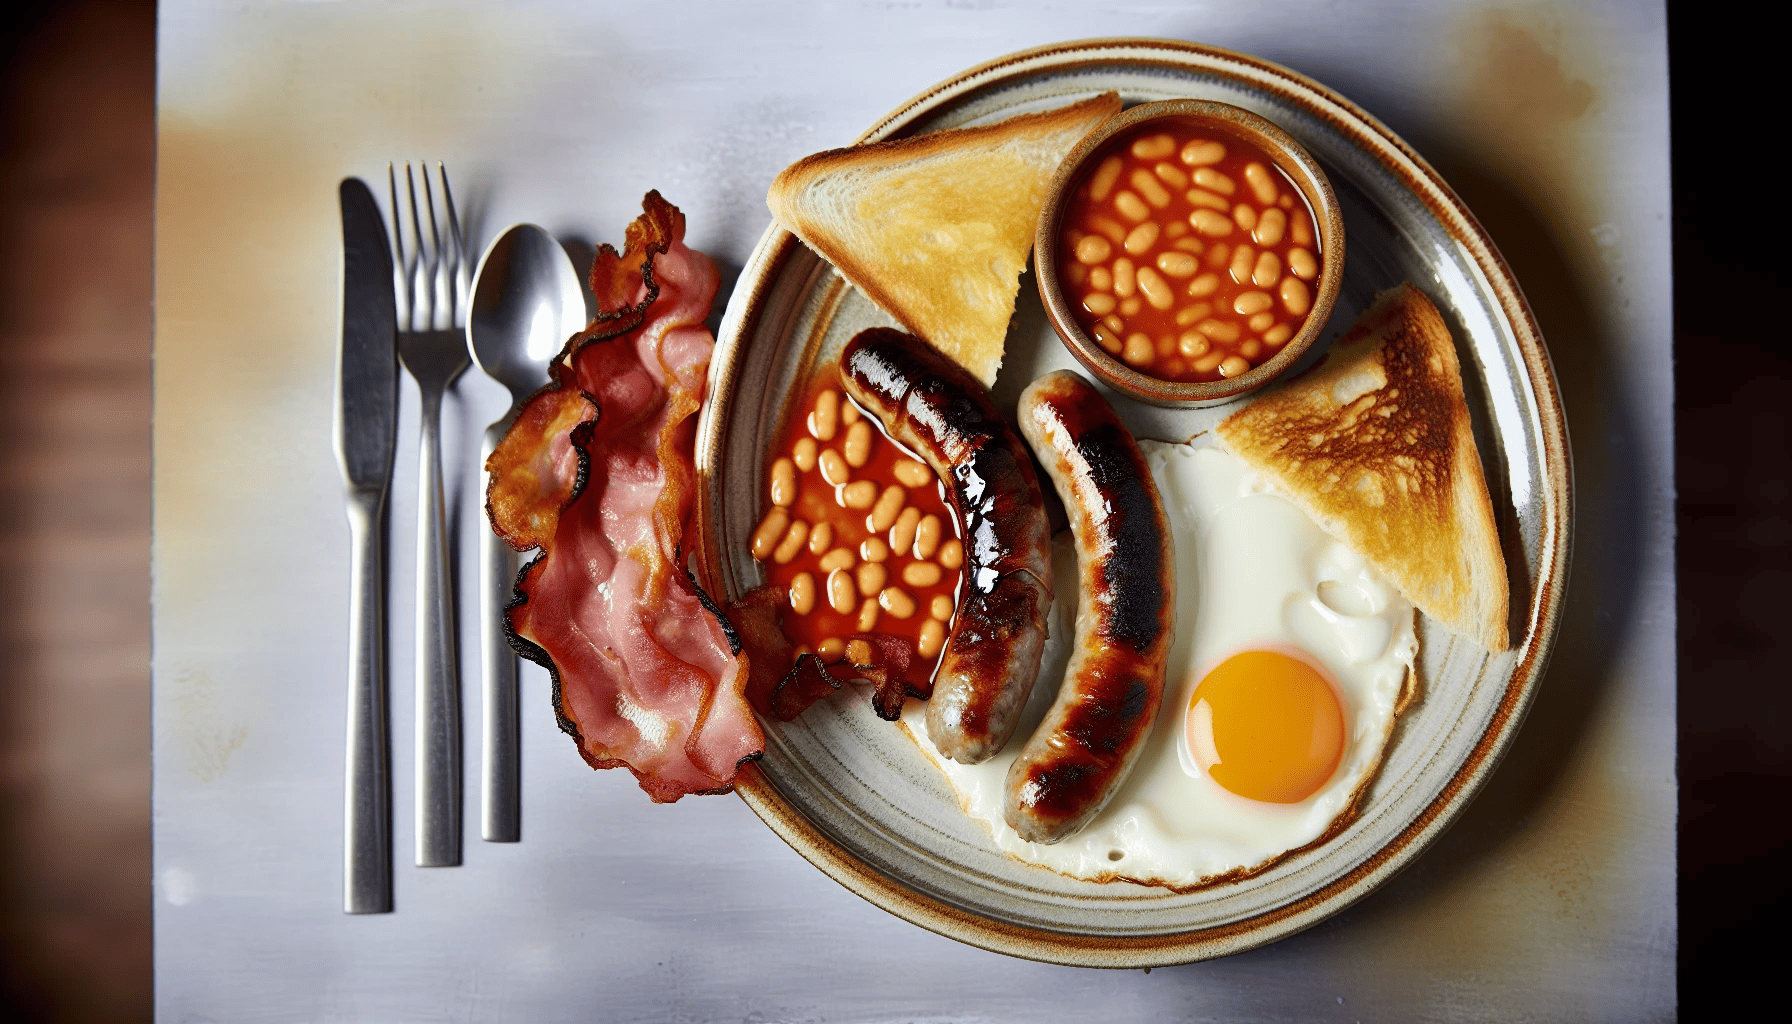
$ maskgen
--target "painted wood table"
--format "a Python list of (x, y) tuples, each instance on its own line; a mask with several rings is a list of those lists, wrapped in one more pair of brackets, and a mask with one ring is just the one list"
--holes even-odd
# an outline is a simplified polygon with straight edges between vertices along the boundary
[[(729, 4), (229, 3), (171, 0), (160, 5), (155, 357), (154, 800), (157, 1015), (166, 1022), (467, 1020), (783, 1021), (1550, 1019), (1647, 1020), (1674, 1016), (1674, 646), (1665, 11), (1658, 4), (1331, 3), (949, 3)], [(576, 247), (615, 241), (649, 189), (660, 189), (688, 214), (691, 241), (722, 267), (721, 307), (768, 222), (765, 187), (794, 158), (847, 143), (909, 97), (961, 70), (1031, 46), (1101, 36), (1176, 38), (1258, 55), (1336, 89), (1413, 145), (1474, 211), (1519, 280), (1552, 354), (1573, 444), (1577, 518), (1567, 600), (1552, 661), (1516, 742), (1467, 813), (1404, 872), (1346, 911), (1284, 941), (1228, 958), (1155, 970), (1104, 972), (1024, 961), (960, 944), (876, 909), (816, 870), (731, 796), (652, 805), (624, 772), (592, 773), (555, 727), (544, 672), (524, 669), (524, 840), (497, 845), (477, 839), (477, 743), (469, 743), (465, 865), (451, 869), (411, 868), (410, 701), (417, 394), (404, 380), (389, 548), (396, 912), (352, 917), (340, 911), (349, 534), (331, 442), (341, 256), (336, 183), (346, 175), (380, 180), (389, 160), (443, 160), (455, 175), (476, 247), (512, 221), (536, 221)], [(508, 403), (502, 387), (472, 371), (445, 405), (450, 524), (459, 540), (461, 646), (468, 738), (478, 737), (478, 434)]]

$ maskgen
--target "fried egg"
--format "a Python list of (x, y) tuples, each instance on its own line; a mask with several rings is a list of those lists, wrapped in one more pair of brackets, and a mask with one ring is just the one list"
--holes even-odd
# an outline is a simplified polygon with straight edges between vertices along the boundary
[(996, 847), (1021, 860), (1092, 881), (1123, 879), (1186, 890), (1247, 875), (1327, 836), (1347, 822), (1379, 763), (1397, 716), (1410, 698), (1417, 647), (1413, 607), (1345, 545), (1333, 539), (1243, 462), (1219, 449), (1146, 441), (1141, 443), (1172, 524), (1176, 554), (1176, 630), (1161, 709), (1141, 758), (1106, 808), (1080, 832), (1052, 846), (1025, 842), (1003, 820), (1003, 789), (1008, 768), (1055, 699), (1074, 635), (1076, 556), (1067, 531), (1055, 541), (1054, 572), (1059, 581), (1041, 675), (1015, 734), (1001, 753), (980, 765), (963, 765), (939, 755), (926, 738), (924, 707), (911, 702), (903, 715), (910, 735), (946, 776), (967, 813), (988, 826)]

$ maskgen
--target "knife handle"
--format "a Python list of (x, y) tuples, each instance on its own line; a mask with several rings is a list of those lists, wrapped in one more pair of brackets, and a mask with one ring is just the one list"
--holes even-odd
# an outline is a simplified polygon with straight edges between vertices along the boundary
[[(520, 840), (520, 735), (518, 658), (507, 642), (503, 619), (518, 569), (517, 555), (487, 524), (480, 530), (483, 670), (482, 839), (492, 842), (516, 842)], [(482, 465), (508, 427), (508, 417), (487, 431), (482, 452)], [(481, 473), (482, 484), (489, 484), (489, 474)]]
[(385, 642), (383, 533), (384, 493), (352, 493), (347, 507), (352, 537), (349, 654), (350, 684), (347, 713), (344, 912), (356, 914), (389, 912), (393, 910), (390, 787), (389, 727)]
[(461, 862), (462, 738), (453, 603), (440, 444), (440, 393), (432, 400), (426, 393), (422, 403), (422, 436), (420, 449), (416, 648), (416, 865), (422, 867), (458, 866)]

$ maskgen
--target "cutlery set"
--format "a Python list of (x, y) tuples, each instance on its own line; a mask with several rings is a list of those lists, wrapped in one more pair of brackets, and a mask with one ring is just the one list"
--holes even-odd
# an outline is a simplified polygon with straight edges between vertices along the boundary
[[(390, 728), (386, 677), (385, 561), (382, 540), (397, 433), (398, 366), (402, 364), (418, 384), (420, 411), (415, 639), (416, 864), (422, 868), (461, 864), (462, 726), (450, 536), (444, 496), (440, 427), (442, 398), (473, 360), (512, 393), (512, 409), (486, 431), (481, 460), (504, 435), (526, 397), (547, 381), (546, 366), (565, 339), (585, 324), (585, 300), (570, 260), (550, 234), (532, 225), (516, 225), (491, 244), (470, 283), (466, 243), (445, 170), (422, 168), (421, 186), (407, 163), (402, 195), (395, 167), (389, 165), (390, 233), (370, 189), (358, 178), (340, 184), (344, 250), (342, 347), (336, 445), (344, 476), (352, 540), (345, 835), (344, 911), (354, 914), (392, 911)], [(483, 657), (482, 834), (487, 841), (513, 842), (521, 838), (517, 665), (500, 620), (517, 568), (516, 556), (481, 522), (481, 609)]]

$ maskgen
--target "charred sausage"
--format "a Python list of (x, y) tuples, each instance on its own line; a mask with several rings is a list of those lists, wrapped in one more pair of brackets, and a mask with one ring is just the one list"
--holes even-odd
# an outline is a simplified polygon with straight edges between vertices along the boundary
[(956, 513), (965, 553), (964, 580), (927, 709), (928, 734), (941, 753), (967, 765), (986, 761), (1005, 745), (1032, 690), (1043, 650), (1051, 602), (1050, 536), (1039, 483), (1021, 439), (997, 410), (982, 383), (921, 339), (892, 328), (875, 328), (860, 333), (845, 346), (840, 362), (845, 391), (880, 420), (890, 436), (923, 457), (946, 484), (948, 503)]
[(1144, 746), (1162, 700), (1167, 660), (1174, 636), (1175, 587), (1173, 539), (1160, 496), (1136, 441), (1092, 385), (1074, 373), (1059, 371), (1037, 379), (1021, 394), (1018, 416), (1020, 429), (1052, 479), (1070, 517), (1081, 575), (1074, 644), (1065, 677), (1053, 707), (1007, 773), (1004, 817), (1023, 839), (1053, 844), (1076, 832), (1105, 805), (1126, 777)]

